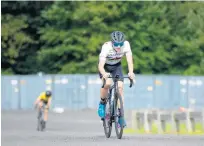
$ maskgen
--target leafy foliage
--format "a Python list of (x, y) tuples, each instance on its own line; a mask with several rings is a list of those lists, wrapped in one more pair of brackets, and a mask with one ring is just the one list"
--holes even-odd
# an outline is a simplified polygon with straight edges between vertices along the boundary
[[(98, 56), (103, 43), (110, 40), (109, 35), (113, 30), (120, 30), (124, 32), (128, 41), (129, 41), (132, 49), (134, 61), (134, 72), (142, 74), (172, 74), (195, 75), (204, 75), (204, 4), (201, 2), (140, 2), (136, 1), (116, 2), (97, 2), (91, 1), (87, 2), (59, 1), (53, 2), (2, 2), (3, 7), (2, 24), (2, 67), (3, 73), (25, 74), (30, 73), (34, 73), (41, 71), (48, 73), (97, 73)], [(122, 59), (124, 72), (127, 73), (127, 66), (126, 59)]]

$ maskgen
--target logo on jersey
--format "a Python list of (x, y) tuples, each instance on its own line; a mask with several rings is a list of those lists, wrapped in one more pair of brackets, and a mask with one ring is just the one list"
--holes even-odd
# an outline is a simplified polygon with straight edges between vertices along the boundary
[(124, 53), (112, 53), (110, 54), (106, 57), (110, 60), (117, 60), (121, 59)]

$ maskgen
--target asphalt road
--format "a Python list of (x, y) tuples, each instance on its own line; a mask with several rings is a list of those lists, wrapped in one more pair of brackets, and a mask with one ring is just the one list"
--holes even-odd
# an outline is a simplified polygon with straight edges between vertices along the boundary
[[(80, 111), (66, 111), (62, 114), (58, 114), (50, 112), (46, 131), (42, 132), (36, 131), (36, 122), (37, 124), (36, 113), (33, 111), (2, 111), (1, 119), (1, 123), (2, 134), (1, 136), (2, 146), (65, 146), (128, 146), (204, 146), (204, 136), (195, 136), (161, 135), (136, 135), (124, 134), (122, 139), (120, 140), (116, 138), (114, 129), (113, 129), (111, 138), (107, 139), (104, 134), (102, 124), (97, 115), (96, 111), (92, 110), (84, 110)], [(127, 114), (127, 124), (131, 125), (130, 124), (130, 115)]]

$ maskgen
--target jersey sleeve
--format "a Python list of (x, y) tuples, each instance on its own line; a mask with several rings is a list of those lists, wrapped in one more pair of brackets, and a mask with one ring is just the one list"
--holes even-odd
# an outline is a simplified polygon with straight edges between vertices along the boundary
[(106, 58), (108, 54), (108, 50), (107, 43), (105, 43), (102, 47), (99, 57), (99, 60), (106, 60)]
[(42, 99), (44, 94), (45, 93), (41, 93), (38, 97), (40, 99)]
[(126, 56), (131, 56), (132, 55), (131, 46), (130, 48), (130, 43), (127, 41), (125, 41), (125, 52)]

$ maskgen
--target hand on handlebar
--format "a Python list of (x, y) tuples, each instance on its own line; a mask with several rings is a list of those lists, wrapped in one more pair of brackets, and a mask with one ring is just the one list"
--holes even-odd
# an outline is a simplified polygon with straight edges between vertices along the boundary
[(36, 104), (34, 104), (34, 109), (37, 109), (38, 105)]
[(102, 75), (105, 80), (110, 76), (110, 73), (106, 73), (108, 72), (105, 73)]
[(47, 104), (45, 108), (45, 109), (49, 110), (49, 106)]
[(131, 80), (134, 80), (135, 76), (136, 75), (132, 72), (129, 72), (128, 75)]

